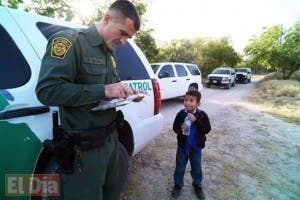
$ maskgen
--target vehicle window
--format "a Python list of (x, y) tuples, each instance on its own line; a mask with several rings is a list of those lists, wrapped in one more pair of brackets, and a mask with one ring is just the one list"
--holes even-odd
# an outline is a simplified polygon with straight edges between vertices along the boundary
[(115, 52), (118, 70), (121, 80), (140, 80), (149, 79), (150, 77), (143, 63), (140, 59), (140, 58), (136, 52), (128, 42), (124, 45), (121, 45), (116, 48)]
[(164, 65), (161, 69), (159, 73), (159, 74), (166, 73), (168, 74), (168, 77), (175, 77), (175, 75), (173, 69), (171, 65)]
[(29, 65), (25, 59), (15, 43), (3, 26), (0, 25), (0, 61), (0, 89), (7, 89), (19, 87), (25, 84), (30, 80), (31, 74), (31, 70)]
[(57, 33), (57, 32), (69, 29), (71, 28), (67, 27), (51, 24), (43, 22), (38, 22), (36, 25), (37, 27), (47, 40), (55, 33)]
[(197, 66), (193, 65), (187, 65), (188, 70), (189, 70), (192, 75), (200, 75), (200, 71)]
[(156, 73), (159, 68), (160, 65), (156, 64), (152, 64), (151, 67), (154, 73)]
[(212, 74), (230, 74), (230, 71), (225, 69), (217, 69), (213, 70)]
[(184, 67), (185, 66), (181, 65), (175, 64), (175, 68), (178, 76), (180, 77), (187, 76), (187, 72)]
[(247, 69), (243, 68), (239, 68), (238, 67), (237, 72), (247, 72)]

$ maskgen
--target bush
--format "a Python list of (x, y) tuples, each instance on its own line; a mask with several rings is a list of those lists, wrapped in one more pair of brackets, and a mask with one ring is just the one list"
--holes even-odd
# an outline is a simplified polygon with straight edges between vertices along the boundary
[[(268, 75), (257, 85), (256, 92), (252, 97), (255, 102), (259, 104), (262, 109), (270, 113), (288, 120), (289, 121), (293, 121), (300, 122), (300, 81), (294, 79), (292, 80), (274, 80), (277, 76), (276, 72)], [(294, 77), (298, 77), (298, 73), (294, 76)]]
[(300, 81), (300, 70), (295, 71), (291, 76), (292, 81), (293, 80)]

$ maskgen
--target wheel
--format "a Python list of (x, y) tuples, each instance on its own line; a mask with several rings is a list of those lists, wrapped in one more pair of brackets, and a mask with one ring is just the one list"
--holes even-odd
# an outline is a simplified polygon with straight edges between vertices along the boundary
[(208, 89), (209, 88), (212, 86), (209, 84), (206, 85)]
[(229, 83), (226, 85), (225, 86), (226, 89), (230, 89), (230, 87), (231, 83)]
[(198, 84), (194, 83), (190, 84), (190, 85), (188, 89), (188, 91), (190, 87), (193, 87), (198, 90)]
[[(62, 172), (62, 170), (60, 166), (54, 157), (51, 157), (46, 165), (44, 169), (41, 173), (42, 174), (61, 174)], [(63, 198), (62, 191), (63, 193), (63, 187), (62, 180), (60, 177), (60, 182), (59, 186), (60, 188), (61, 196), (57, 197), (51, 196), (33, 196), (32, 195), (31, 200), (62, 200)]]
[(123, 190), (127, 177), (129, 169), (129, 156), (125, 147), (120, 143), (119, 144), (119, 176), (120, 190), (119, 194)]

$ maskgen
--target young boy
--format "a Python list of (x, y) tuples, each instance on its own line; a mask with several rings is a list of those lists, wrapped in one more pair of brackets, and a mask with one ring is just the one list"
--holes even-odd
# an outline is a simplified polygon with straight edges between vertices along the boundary
[(188, 90), (184, 98), (184, 109), (180, 110), (177, 114), (173, 124), (173, 130), (177, 135), (177, 139), (176, 166), (174, 173), (174, 180), (175, 184), (172, 193), (172, 198), (177, 198), (181, 193), (181, 189), (184, 185), (183, 181), (186, 167), (188, 160), (190, 161), (191, 169), (191, 174), (193, 181), (193, 185), (196, 195), (200, 199), (205, 199), (205, 195), (202, 189), (202, 177), (201, 154), (201, 149), (205, 147), (206, 134), (211, 130), (211, 127), (209, 119), (206, 113), (198, 108), (200, 105), (201, 93), (196, 90)]

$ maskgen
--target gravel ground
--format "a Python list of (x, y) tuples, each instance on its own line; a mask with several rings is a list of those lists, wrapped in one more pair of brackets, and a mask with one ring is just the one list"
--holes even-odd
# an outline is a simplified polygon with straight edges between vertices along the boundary
[[(216, 200), (244, 200), (269, 200), (296, 200), (300, 199), (300, 125), (284, 122), (258, 110), (256, 106), (248, 102), (247, 98), (251, 93), (256, 81), (261, 77), (254, 77), (252, 84), (239, 84), (229, 90), (221, 88), (204, 88), (202, 92), (202, 103), (200, 108), (207, 112), (211, 121), (212, 129), (207, 138), (206, 147), (203, 151), (203, 159), (204, 191), (207, 199)], [(161, 113), (165, 116), (164, 128), (160, 136), (151, 142), (140, 152), (131, 158), (130, 172), (121, 199), (126, 200), (158, 200), (171, 199), (170, 195), (173, 184), (173, 173), (175, 165), (176, 137), (171, 127), (176, 114), (183, 106), (182, 98), (162, 101)], [(185, 183), (182, 194), (178, 199), (183, 200), (192, 200), (197, 199), (191, 186), (190, 165), (188, 164), (185, 177)]]

